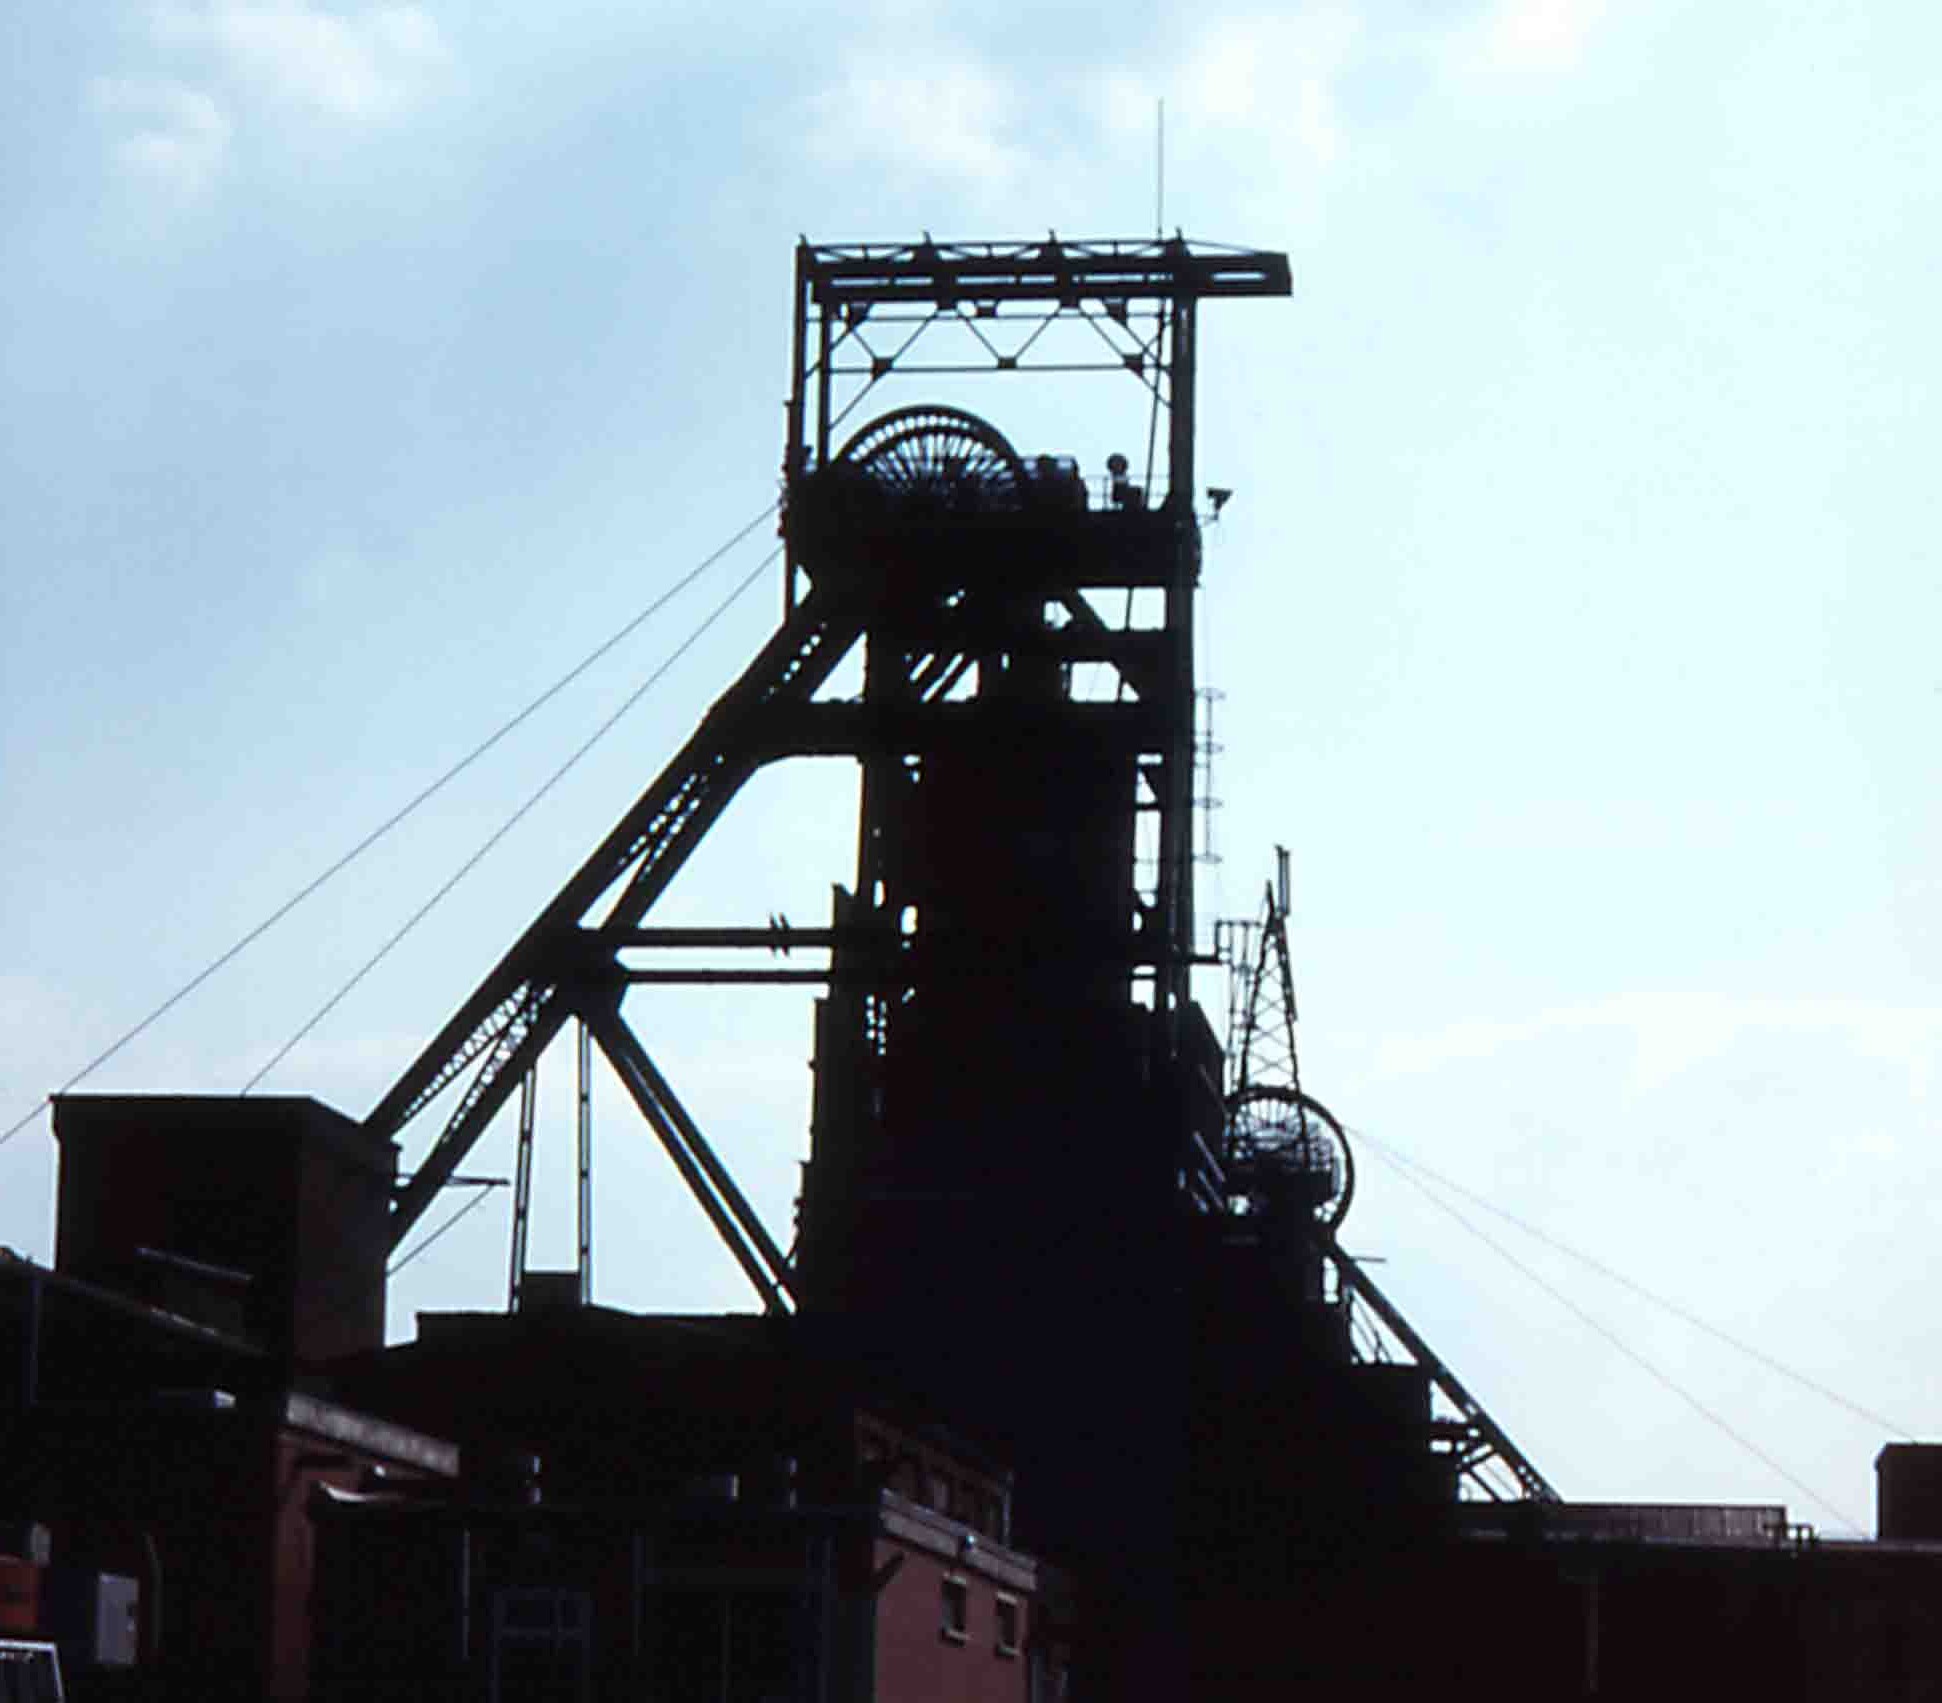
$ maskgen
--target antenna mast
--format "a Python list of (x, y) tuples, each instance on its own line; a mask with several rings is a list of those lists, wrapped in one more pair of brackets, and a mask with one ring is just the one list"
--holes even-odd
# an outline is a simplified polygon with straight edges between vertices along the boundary
[(1156, 189), (1155, 238), (1163, 236), (1164, 222), (1165, 166), (1165, 133), (1164, 100), (1163, 96), (1156, 102)]

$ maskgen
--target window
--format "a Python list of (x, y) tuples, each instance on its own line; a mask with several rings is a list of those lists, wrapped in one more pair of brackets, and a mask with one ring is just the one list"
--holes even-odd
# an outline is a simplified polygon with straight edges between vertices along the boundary
[(1018, 1656), (1021, 1644), (1022, 1610), (1019, 1601), (1014, 1597), (1000, 1593), (995, 1598), (995, 1649), (998, 1656), (1010, 1658)]
[(590, 1599), (586, 1593), (542, 1588), (505, 1588), (493, 1592), (488, 1696), (492, 1703), (505, 1699), (571, 1699), (585, 1697), (590, 1669)]
[(968, 1640), (968, 1584), (961, 1577), (945, 1577), (941, 1584), (941, 1636), (948, 1641), (961, 1644)]

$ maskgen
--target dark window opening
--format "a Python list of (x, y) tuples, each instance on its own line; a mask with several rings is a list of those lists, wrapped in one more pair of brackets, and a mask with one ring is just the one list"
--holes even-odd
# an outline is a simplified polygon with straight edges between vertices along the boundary
[(965, 1643), (968, 1638), (968, 1584), (963, 1578), (947, 1577), (941, 1581), (941, 1634), (946, 1640), (956, 1643)]
[(1022, 1612), (1020, 1602), (1012, 1596), (1000, 1594), (995, 1598), (995, 1651), (1001, 1657), (1017, 1657), (1021, 1646)]

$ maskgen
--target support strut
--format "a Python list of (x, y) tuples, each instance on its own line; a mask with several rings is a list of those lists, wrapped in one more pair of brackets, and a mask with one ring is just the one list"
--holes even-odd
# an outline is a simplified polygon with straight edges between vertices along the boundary
[(621, 1016), (616, 1005), (591, 1009), (587, 1021), (607, 1058), (717, 1232), (773, 1314), (791, 1311), (794, 1303), (793, 1280), (788, 1261), (760, 1223), (753, 1210)]

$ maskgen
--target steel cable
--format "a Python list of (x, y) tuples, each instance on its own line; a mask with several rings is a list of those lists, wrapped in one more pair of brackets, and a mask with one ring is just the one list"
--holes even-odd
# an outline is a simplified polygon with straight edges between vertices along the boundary
[[(1616, 1332), (1578, 1304), (1440, 1196), (1412, 1170), (1392, 1159), (1399, 1174), (1429, 1200), (1603, 1339), (1812, 1502), (1817, 1503), (1858, 1534), (1865, 1534), (1866, 1527), (1822, 1493), (1814, 1489), (1624, 1340)], [(1387, 1160), (1392, 1158), (1388, 1151), (1358, 1132), (1360, 1138)]]
[(1496, 1216), (1557, 1251), (1577, 1261), (1774, 1372), (1897, 1437), (1914, 1441), (1917, 1432), (1865, 1407), (1706, 1320), (1677, 1301), (1657, 1293), (1645, 1285), (1505, 1209), (1485, 1197), (1358, 1129), (1350, 1133), (1398, 1168), (1419, 1173)]
[(5, 1145), (40, 1115), (57, 1095), (71, 1091), (119, 1053), (452, 782), (727, 555), (774, 512), (766, 505), (733, 535), (487, 737), (183, 985), (0, 1134), (0, 1145)]
[(511, 831), (523, 820), (734, 604), (751, 589), (780, 555), (780, 547), (765, 557), (699, 625), (621, 704), (406, 920), (247, 1081), (239, 1093), (247, 1095), (324, 1020)]
[(477, 1191), (473, 1197), (414, 1247), (386, 1268), (385, 1275), (387, 1279), (394, 1276), (429, 1248), (488, 1198), (498, 1184), (494, 1183), (473, 1184)]

